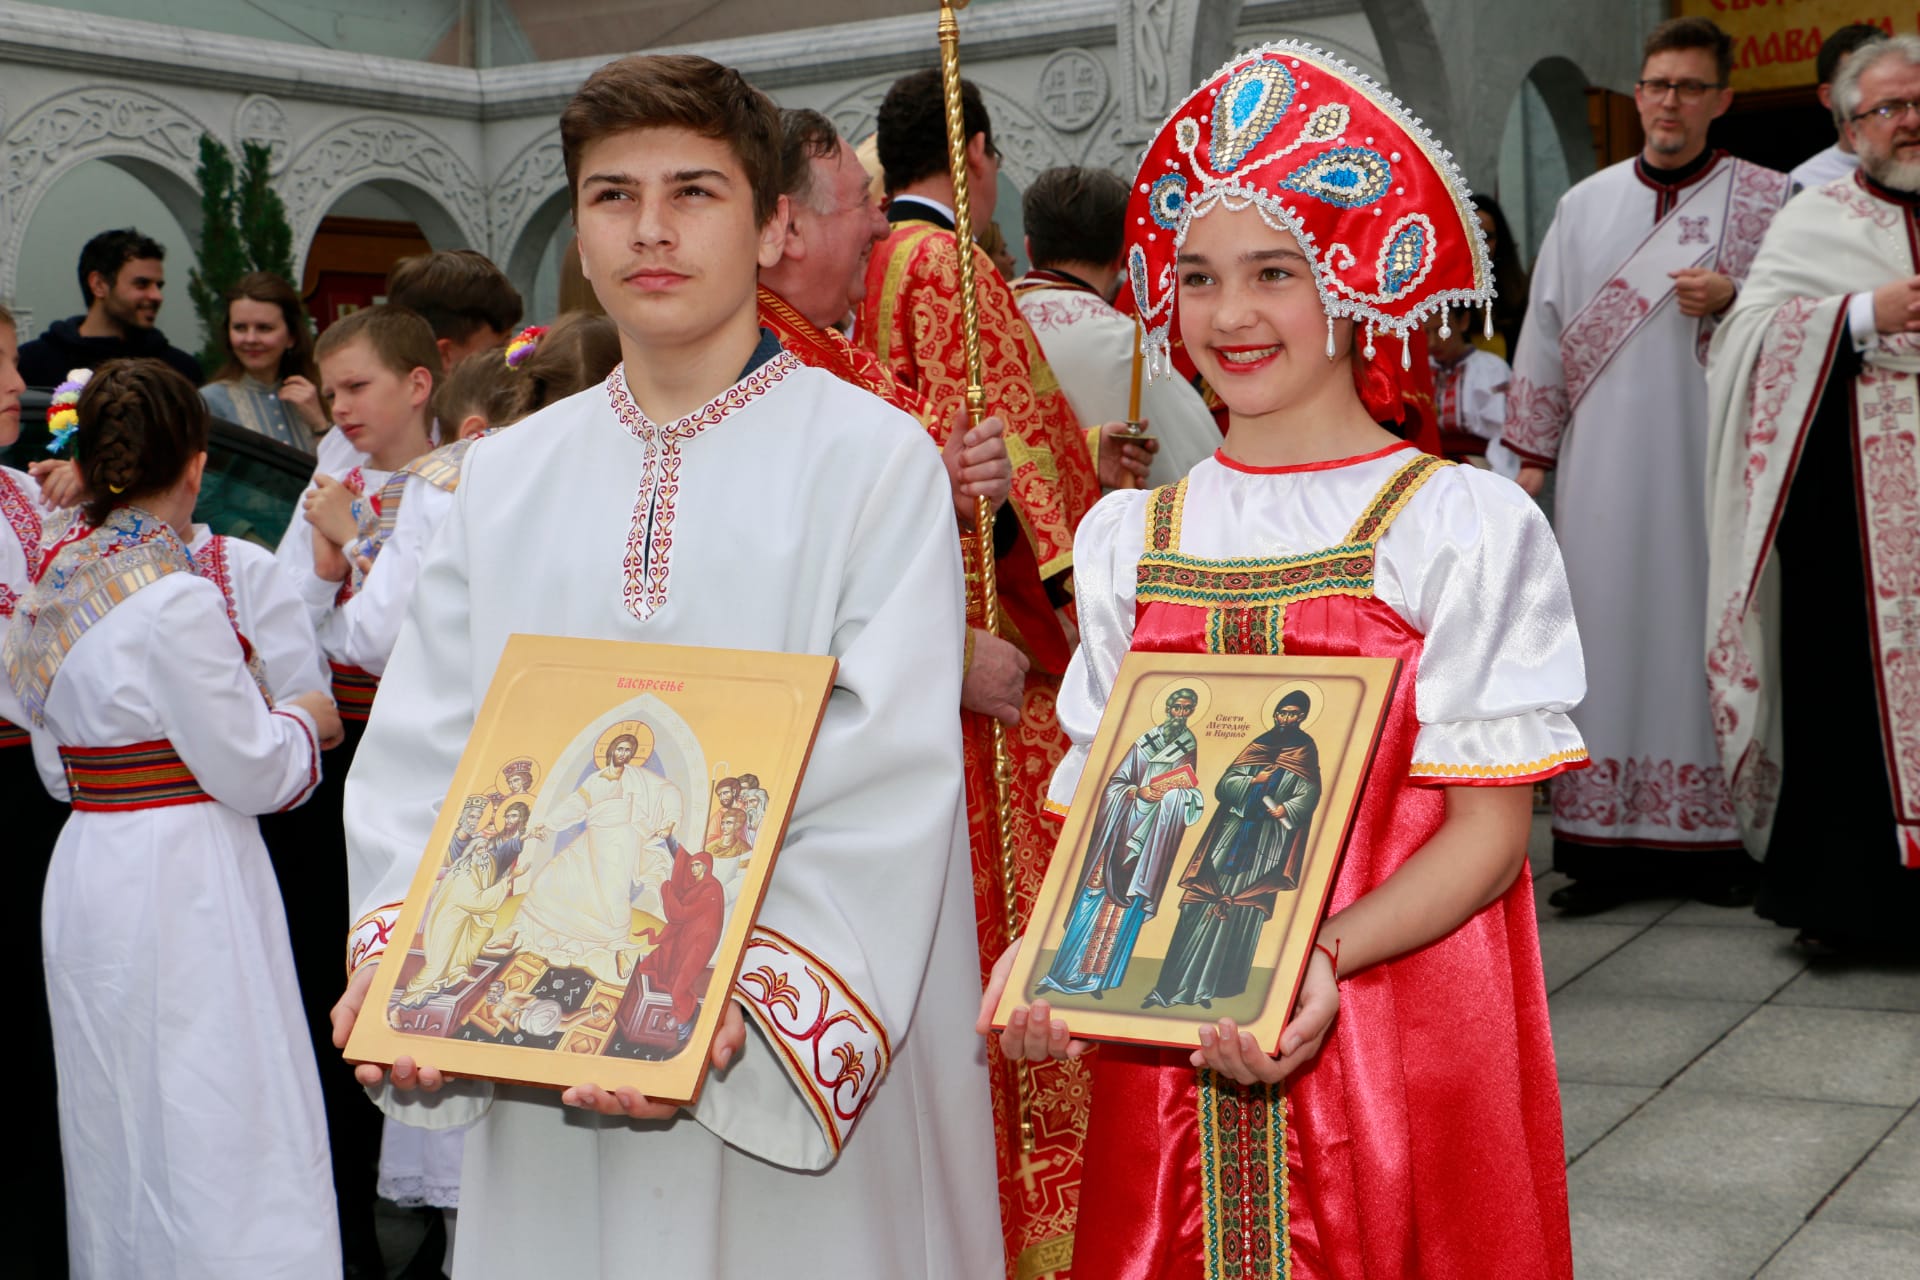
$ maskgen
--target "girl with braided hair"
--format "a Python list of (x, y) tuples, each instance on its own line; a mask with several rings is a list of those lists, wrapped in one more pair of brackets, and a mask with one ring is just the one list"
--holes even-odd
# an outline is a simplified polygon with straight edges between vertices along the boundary
[[(59, 1082), (57, 1106), (65, 1158), (72, 1274), (322, 1277), (340, 1274), (318, 1079), (302, 1020), (281, 900), (255, 817), (303, 802), (319, 781), (320, 750), (340, 734), (339, 718), (326, 694), (310, 691), (277, 706), (253, 672), (219, 588), (195, 572), (186, 545), (206, 457), (208, 411), (189, 382), (156, 360), (109, 361), (88, 382), (78, 401), (77, 455), (89, 498), (78, 521), (43, 550), (4, 643), (10, 687), (32, 725), (32, 750), (46, 788), (73, 806), (47, 872), (43, 944)], [(207, 1062), (221, 1063), (223, 1086), (207, 1088)]]

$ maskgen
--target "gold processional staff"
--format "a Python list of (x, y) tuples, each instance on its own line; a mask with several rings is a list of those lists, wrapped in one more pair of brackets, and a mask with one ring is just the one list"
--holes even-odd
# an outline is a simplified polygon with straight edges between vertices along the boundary
[[(985, 415), (967, 161), (967, 144), (960, 76), (956, 12), (968, 0), (940, 0), (938, 34), (941, 57), (951, 177), (954, 189), (954, 218), (961, 307), (968, 429), (979, 426)], [(1019, 934), (1016, 846), (1012, 825), (1011, 766), (1005, 726), (995, 717), (991, 721), (995, 799), (997, 807), (997, 843), (1007, 939)], [(999, 616), (993, 534), (994, 515), (991, 503), (983, 497), (976, 500), (974, 543), (984, 630), (998, 636)], [(1031, 1153), (1034, 1139), (1025, 1099), (1025, 1064), (1015, 1064), (1014, 1083), (1022, 1146)]]

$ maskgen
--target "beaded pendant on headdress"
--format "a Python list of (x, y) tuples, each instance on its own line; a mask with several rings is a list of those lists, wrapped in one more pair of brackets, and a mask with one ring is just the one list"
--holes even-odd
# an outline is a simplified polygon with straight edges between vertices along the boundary
[(1397, 334), (1404, 342), (1431, 312), (1455, 305), (1487, 305), (1494, 295), (1491, 265), (1466, 184), (1451, 157), (1394, 97), (1357, 70), (1308, 45), (1284, 40), (1238, 55), (1180, 105), (1145, 152), (1127, 211), (1128, 272), (1155, 371), (1165, 371), (1177, 297), (1175, 258), (1192, 220), (1218, 205), (1234, 210), (1254, 206), (1269, 225), (1292, 234), (1307, 257), (1330, 324), (1337, 317), (1363, 325), (1366, 356), (1372, 357), (1375, 332)]

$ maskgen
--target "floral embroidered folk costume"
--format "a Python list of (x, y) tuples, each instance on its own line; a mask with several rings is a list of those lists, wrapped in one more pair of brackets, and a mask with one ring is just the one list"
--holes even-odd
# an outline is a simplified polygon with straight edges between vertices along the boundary
[[(1043, 815), (1046, 782), (1068, 745), (1054, 706), (1071, 649), (1053, 609), (1068, 602), (1073, 532), (1101, 491), (1080, 425), (1010, 292), (984, 252), (974, 248), (985, 408), (1003, 419), (1013, 485), (995, 532), (1003, 636), (1024, 649), (1030, 660), (1019, 724), (1008, 728), (1017, 908), (1022, 919), (1041, 883), (1056, 832)], [(965, 393), (957, 256), (951, 220), (926, 201), (899, 199), (890, 209), (891, 232), (872, 252), (855, 334), (928, 409), (924, 419), (941, 444)], [(1085, 1103), (1084, 1067), (1074, 1062), (1034, 1064), (1026, 1088), (1034, 1149), (1022, 1147), (1011, 1065), (993, 1056), (1002, 1207), (1010, 1266), (1050, 1270), (1063, 1259), (1071, 1237)], [(966, 788), (983, 975), (1009, 943), (993, 771), (991, 725), (984, 716), (963, 712)], [(980, 622), (976, 598), (969, 621)]]
[[(1510, 887), (1439, 940), (1339, 978), (1339, 1013), (1319, 1052), (1281, 1085), (1244, 1085), (1190, 1065), (1189, 1052), (1113, 1044), (1095, 1052), (1075, 1272), (1110, 1279), (1564, 1277), (1572, 1272), (1560, 1116), (1530, 882), (1524, 868)], [(1336, 461), (1254, 468), (1217, 453), (1177, 485), (1105, 497), (1078, 531), (1075, 560), (1082, 641), (1061, 695), (1061, 713), (1075, 745), (1051, 784), (1055, 803), (1070, 802), (1121, 660), (1129, 650), (1399, 657), (1406, 663), (1331, 900), (1336, 913), (1382, 885), (1443, 825), (1447, 787), (1523, 785), (1583, 765), (1586, 752), (1565, 713), (1583, 693), (1579, 641), (1552, 533), (1519, 488), (1489, 473), (1445, 463), (1402, 442)], [(1431, 310), (1489, 300), (1488, 266), (1462, 181), (1444, 154), (1377, 85), (1314, 49), (1286, 41), (1240, 56), (1183, 103), (1147, 151), (1129, 213), (1128, 265), (1158, 367), (1165, 371), (1182, 288), (1173, 256), (1201, 217), (1248, 208), (1298, 242), (1327, 315), (1354, 321), (1355, 364), (1399, 366), (1405, 341)], [(1284, 884), (1287, 842), (1245, 844), (1231, 823), (1212, 820), (1199, 849), (1174, 868), (1198, 901), (1246, 887), (1248, 905)], [(1277, 714), (1274, 733), (1256, 749), (1276, 808), (1315, 785), (1317, 767)], [(1193, 1000), (1228, 972), (1197, 971), (1166, 999)]]
[[(1920, 430), (1920, 337), (1875, 331), (1873, 290), (1920, 271), (1920, 197), (1858, 173), (1799, 195), (1777, 216), (1717, 342), (1708, 374), (1714, 428), (1709, 451), (1710, 590), (1707, 599), (1706, 669), (1720, 753), (1749, 850), (1766, 859), (1758, 905), (1762, 914), (1828, 941), (1911, 947), (1920, 915), (1920, 696), (1910, 649), (1920, 592), (1914, 557), (1920, 534), (1914, 437)], [(1834, 797), (1846, 796), (1849, 837), (1833, 840)], [(1792, 752), (1782, 751), (1784, 733), (1795, 734)]]
[[(138, 508), (118, 507), (98, 529), (78, 529), (51, 550), (19, 607), (5, 647), (10, 680), (34, 726), (33, 748), (45, 786), (73, 804), (47, 876), (44, 950), (61, 1084), (58, 1096), (69, 1199), (69, 1243), (74, 1276), (338, 1277), (340, 1264), (320, 1086), (302, 1020), (282, 904), (253, 816), (304, 802), (320, 778), (316, 725), (304, 709), (273, 709), (247, 668), (221, 590), (194, 571), (187, 549), (161, 520)], [(204, 1067), (216, 1060), (234, 1075), (210, 1089)]]
[(1716, 750), (1700, 668), (1707, 557), (1702, 507), (1707, 410), (1704, 362), (1718, 319), (1682, 315), (1670, 272), (1701, 265), (1739, 282), (1789, 189), (1786, 176), (1710, 150), (1680, 169), (1656, 169), (1642, 156), (1614, 165), (1578, 184), (1562, 198), (1534, 268), (1527, 322), (1514, 358), (1503, 443), (1525, 463), (1557, 468), (1553, 518), (1583, 629), (1591, 693), (1575, 716), (1593, 754), (1593, 768), (1557, 781), (1553, 787), (1556, 868), (1581, 879), (1695, 878), (1703, 886), (1750, 877), (1728, 784)]

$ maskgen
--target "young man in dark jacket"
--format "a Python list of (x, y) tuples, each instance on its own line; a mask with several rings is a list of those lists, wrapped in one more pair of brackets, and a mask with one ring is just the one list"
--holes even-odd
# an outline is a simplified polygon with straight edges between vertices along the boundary
[(94, 368), (111, 359), (141, 357), (160, 359), (199, 386), (204, 377), (197, 358), (170, 345), (155, 326), (164, 287), (164, 246), (131, 228), (101, 232), (84, 246), (78, 264), (78, 281), (86, 308), (85, 314), (54, 322), (40, 337), (19, 347), (19, 370), (29, 386), (49, 388), (59, 385), (73, 368)]

